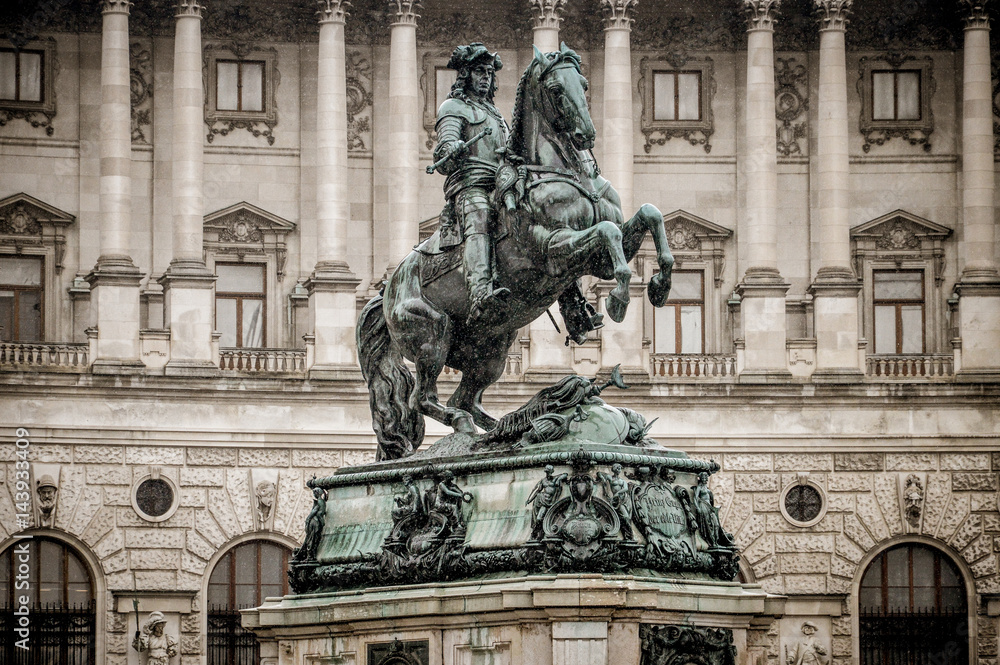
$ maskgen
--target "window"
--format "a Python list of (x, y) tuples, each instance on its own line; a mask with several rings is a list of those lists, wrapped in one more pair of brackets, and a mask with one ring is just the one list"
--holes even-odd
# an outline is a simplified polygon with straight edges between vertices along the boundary
[(674, 137), (680, 137), (693, 146), (702, 146), (706, 153), (711, 151), (710, 137), (714, 132), (714, 122), (711, 103), (715, 89), (714, 64), (711, 58), (691, 59), (675, 56), (662, 56), (658, 58), (644, 57), (640, 63), (641, 75), (638, 85), (642, 100), (641, 130), (646, 138), (644, 149), (646, 153), (650, 153), (654, 145), (663, 145)]
[(265, 264), (216, 264), (217, 281), (216, 286), (216, 330), (221, 333), (220, 347), (263, 347), (265, 343), (266, 295)]
[(452, 86), (457, 79), (457, 71), (445, 67), (439, 66), (435, 68), (435, 74), (436, 90), (435, 109), (439, 107), (448, 97), (451, 92)]
[(938, 550), (916, 543), (906, 543), (880, 553), (865, 570), (859, 593), (861, 665), (887, 665), (891, 663), (934, 663), (940, 665), (965, 665), (968, 661), (968, 622), (965, 587), (958, 568)]
[(44, 291), (43, 266), (43, 259), (39, 257), (0, 256), (0, 341), (34, 342), (43, 340), (43, 295)]
[(289, 550), (276, 544), (265, 541), (252, 541), (237, 546), (225, 554), (218, 562), (209, 579), (208, 600), (208, 665), (227, 665), (231, 663), (257, 663), (259, 659), (259, 645), (253, 633), (244, 629), (240, 622), (239, 609), (259, 606), (264, 599), (270, 596), (281, 596), (288, 593), (287, 575)]
[(873, 272), (874, 336), (875, 354), (920, 354), (924, 352), (924, 271), (898, 271), (878, 270)]
[(238, 61), (220, 60), (216, 62), (217, 68), (217, 81), (216, 109), (222, 111), (248, 111), (259, 112), (264, 110), (264, 89), (265, 63), (256, 61)]
[(19, 51), (12, 49), (0, 49), (0, 100), (23, 102), (42, 102), (44, 86), (44, 51)]
[(920, 71), (872, 71), (872, 119), (877, 120), (920, 120), (921, 115), (920, 102)]
[(700, 271), (674, 271), (672, 279), (672, 286), (666, 305), (654, 310), (654, 353), (663, 354), (701, 354), (704, 350), (704, 273)]
[(701, 94), (701, 72), (690, 72), (656, 71), (653, 75), (653, 110), (655, 120), (701, 120), (700, 98)]
[(265, 138), (269, 145), (273, 145), (276, 137), (273, 132), (278, 123), (276, 90), (280, 81), (277, 65), (277, 51), (274, 47), (263, 49), (236, 44), (227, 45), (211, 44), (205, 47), (207, 101), (205, 122), (210, 127), (206, 139), (212, 144), (217, 136), (227, 136), (237, 129), (246, 129), (252, 136)]
[(867, 154), (873, 146), (882, 146), (895, 137), (901, 138), (911, 145), (922, 146), (924, 151), (931, 151), (929, 139), (934, 130), (934, 122), (931, 103), (936, 86), (933, 76), (933, 59), (929, 56), (920, 57), (895, 54), (887, 54), (883, 56), (863, 56), (859, 62), (859, 78), (857, 84), (861, 97), (861, 114), (859, 128), (864, 140), (862, 147)]
[[(89, 570), (81, 558), (72, 550), (60, 542), (39, 537), (21, 541), (0, 554), (0, 635), (13, 636), (17, 618), (13, 613), (16, 607), (15, 596), (28, 595), (31, 620), (31, 635), (28, 652), (15, 648), (14, 640), (8, 638), (0, 642), (0, 663), (95, 663), (95, 630), (96, 618), (93, 586)], [(26, 559), (29, 567), (27, 589), (16, 589), (17, 576), (24, 559), (14, 548), (27, 545)]]

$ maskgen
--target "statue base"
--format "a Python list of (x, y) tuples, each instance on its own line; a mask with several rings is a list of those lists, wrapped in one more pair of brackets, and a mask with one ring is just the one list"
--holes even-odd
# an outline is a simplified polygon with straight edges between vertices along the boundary
[(759, 635), (747, 635), (755, 630), (765, 633), (771, 620), (782, 613), (781, 598), (766, 595), (757, 585), (689, 580), (668, 580), (627, 575), (572, 574), (568, 575), (531, 575), (523, 578), (372, 588), (359, 591), (289, 596), (243, 612), (243, 624), (260, 639), (262, 661), (280, 665), (326, 663), (381, 665), (469, 665), (476, 663), (515, 665), (605, 665), (609, 663), (701, 663), (705, 665), (747, 665)]

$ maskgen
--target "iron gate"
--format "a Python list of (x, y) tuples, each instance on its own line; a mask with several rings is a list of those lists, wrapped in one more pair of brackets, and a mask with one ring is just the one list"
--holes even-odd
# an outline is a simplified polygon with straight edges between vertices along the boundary
[(861, 665), (966, 665), (968, 661), (969, 632), (966, 612), (933, 610), (897, 611), (870, 610), (862, 609), (860, 613), (860, 637)]
[(27, 649), (18, 648), (17, 643), (18, 638), (15, 632), (20, 617), (14, 615), (14, 607), (0, 606), (0, 635), (4, 636), (0, 643), (0, 665), (93, 665), (95, 661), (95, 607), (92, 603), (82, 607), (56, 607), (50, 606), (29, 608)]
[(241, 616), (239, 610), (216, 610), (209, 610), (207, 639), (208, 647), (208, 665), (260, 665), (259, 643), (253, 633), (243, 628), (241, 624)]

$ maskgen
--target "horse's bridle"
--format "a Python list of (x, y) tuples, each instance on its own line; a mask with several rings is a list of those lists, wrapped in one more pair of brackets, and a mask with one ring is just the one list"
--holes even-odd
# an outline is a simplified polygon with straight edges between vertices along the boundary
[(580, 74), (579, 66), (575, 59), (565, 57), (560, 53), (558, 57), (545, 65), (543, 69), (539, 74), (537, 81), (542, 93), (542, 99), (543, 111), (547, 117), (553, 118), (552, 125), (555, 130), (560, 133), (568, 131), (570, 126), (566, 116), (558, 106), (551, 99), (551, 94), (544, 84), (545, 77), (550, 73), (568, 66), (573, 68)]

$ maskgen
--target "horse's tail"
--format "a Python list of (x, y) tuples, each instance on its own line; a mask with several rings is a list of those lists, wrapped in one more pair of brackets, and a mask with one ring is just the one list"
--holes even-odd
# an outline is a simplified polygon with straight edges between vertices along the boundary
[(373, 427), (378, 439), (377, 460), (399, 458), (409, 454), (421, 444), (424, 434), (424, 420), (422, 414), (410, 405), (409, 399), (414, 387), (414, 380), (391, 340), (385, 318), (382, 295), (378, 295), (364, 307), (359, 317), (356, 329), (357, 344), (361, 369), (369, 389), (370, 407), (373, 418)]

